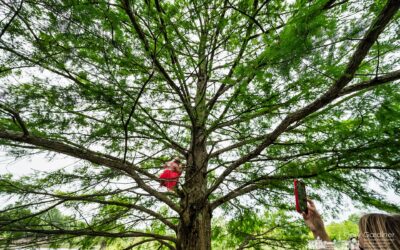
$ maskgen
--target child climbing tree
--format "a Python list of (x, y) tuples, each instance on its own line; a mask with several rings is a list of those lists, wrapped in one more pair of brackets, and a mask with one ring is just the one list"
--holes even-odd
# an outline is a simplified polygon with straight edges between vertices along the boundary
[(181, 162), (179, 158), (175, 158), (173, 161), (167, 162), (164, 166), (165, 170), (161, 173), (160, 177), (161, 181), (161, 186), (165, 186), (168, 190), (173, 190), (174, 188), (177, 184), (182, 173), (184, 166)]
[[(52, 168), (14, 176), (0, 171), (0, 195), (5, 201), (0, 208), (0, 249), (19, 241), (29, 247), (44, 241), (55, 246), (69, 243), (76, 248), (88, 249), (97, 246), (100, 240), (123, 239), (127, 249), (142, 245), (148, 249), (208, 250), (224, 238), (226, 248), (278, 247), (297, 250), (306, 240), (297, 232), (296, 218), (288, 216), (294, 209), (292, 185), (293, 178), (302, 178), (310, 190), (319, 189), (338, 204), (346, 196), (358, 203), (393, 212), (400, 210), (399, 205), (391, 203), (370, 188), (374, 180), (386, 190), (399, 189), (400, 102), (399, 11), (400, 0), (337, 1), (333, 0), (293, 1), (263, 0), (177, 0), (173, 1), (145, 0), (94, 1), (0, 0), (0, 144), (10, 157), (19, 159), (33, 156), (32, 161), (45, 157), (49, 159), (67, 156), (74, 163), (64, 168), (51, 161)], [(178, 155), (186, 165), (175, 193), (160, 187), (160, 166), (169, 160), (172, 155)], [(181, 173), (170, 170), (162, 184), (170, 189), (178, 183), (170, 177), (172, 172), (178, 178)], [(69, 215), (59, 221), (54, 215), (56, 210)], [(7, 171), (16, 170), (13, 164), (8, 164)]]

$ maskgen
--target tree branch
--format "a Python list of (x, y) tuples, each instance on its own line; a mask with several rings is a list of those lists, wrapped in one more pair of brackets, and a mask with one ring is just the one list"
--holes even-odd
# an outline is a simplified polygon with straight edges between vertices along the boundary
[(29, 135), (29, 133), (25, 124), (17, 111), (13, 110), (10, 108), (9, 108), (3, 104), (0, 103), (0, 109), (2, 109), (11, 114), (11, 116), (15, 119), (22, 130), (25, 137)]
[(142, 237), (147, 237), (174, 242), (176, 242), (176, 238), (169, 236), (160, 235), (152, 233), (148, 233), (133, 231), (129, 231), (121, 233), (119, 232), (104, 232), (88, 230), (66, 230), (62, 229), (56, 230), (36, 229), (24, 228), (19, 228), (1, 229), (0, 227), (0, 232), (23, 232), (39, 234), (50, 235), (63, 235), (86, 236), (97, 236), (113, 238), (119, 238)]
[(122, 0), (122, 4), (124, 10), (128, 16), (143, 45), (146, 52), (158, 70), (172, 88), (177, 93), (185, 108), (191, 120), (194, 121), (193, 116), (192, 110), (189, 97), (184, 95), (181, 91), (179, 87), (177, 86), (164, 68), (159, 61), (156, 56), (151, 50), (150, 45), (143, 30), (142, 29), (139, 24), (135, 13), (132, 9), (128, 0)]
[(159, 16), (160, 28), (162, 33), (171, 58), (172, 66), (178, 78), (178, 82), (179, 80), (181, 85), (183, 94), (187, 99), (189, 96), (189, 91), (185, 82), (183, 71), (175, 50), (170, 40), (168, 35), (164, 18), (164, 13), (165, 13), (160, 4), (159, 0), (155, 0), (155, 5)]
[(263, 150), (274, 142), (281, 134), (285, 132), (292, 123), (300, 120), (320, 109), (339, 97), (342, 90), (353, 78), (356, 71), (374, 43), (400, 7), (400, 1), (394, 0), (389, 0), (383, 9), (374, 21), (358, 45), (355, 51), (350, 59), (344, 72), (340, 78), (330, 87), (328, 91), (311, 103), (287, 116), (282, 121), (270, 134), (266, 135), (262, 143), (253, 150), (233, 163), (221, 174), (210, 188), (207, 194), (211, 194), (224, 180), (231, 172), (244, 163), (258, 156)]
[(15, 12), (14, 14), (9, 21), (3, 28), (0, 33), (0, 40), (1, 38), (5, 33), (8, 28), (11, 24), (15, 18), (19, 13), (21, 11), (24, 0), (21, 0), (20, 4), (18, 8)]
[(142, 86), (140, 90), (136, 99), (135, 100), (130, 112), (127, 120), (125, 124), (124, 125), (125, 144), (123, 163), (124, 162), (125, 164), (126, 160), (126, 157), (128, 149), (128, 145), (127, 147), (128, 141), (128, 126), (132, 117), (132, 116), (134, 113), (139, 100), (139, 99), (144, 91), (145, 88), (152, 78), (154, 73), (154, 70), (149, 76), (148, 78)]
[(0, 221), (0, 232), (2, 228), (9, 225), (14, 223), (17, 222), (40, 215), (47, 212), (56, 207), (64, 202), (65, 201), (60, 201), (46, 208), (35, 213), (31, 214), (15, 219), (8, 221)]
[(173, 230), (176, 231), (177, 229), (176, 225), (175, 225), (160, 214), (155, 212), (152, 210), (145, 207), (134, 204), (124, 202), (108, 200), (109, 201), (103, 200), (95, 199), (94, 200), (93, 195), (85, 196), (87, 195), (79, 196), (75, 196), (59, 195), (46, 193), (36, 192), (34, 193), (38, 194), (49, 195), (49, 196), (61, 199), (64, 201), (83, 201), (92, 202), (105, 205), (111, 205), (129, 208), (130, 209), (134, 209), (145, 213), (150, 215), (164, 223), (166, 225)]
[(386, 83), (392, 82), (396, 80), (400, 79), (400, 70), (397, 70), (377, 77), (368, 81), (365, 81), (358, 84), (348, 86), (348, 87), (343, 88), (339, 95), (340, 96), (346, 95), (354, 92), (367, 89), (371, 89)]
[[(339, 97), (347, 95), (358, 91), (365, 90), (371, 90), (376, 87), (393, 82), (394, 81), (400, 79), (400, 69), (387, 74), (379, 76), (376, 78), (343, 88), (340, 93)], [(226, 147), (211, 153), (209, 157), (213, 158), (218, 156), (233, 149), (235, 149), (254, 142), (260, 141), (266, 137), (264, 136), (258, 136), (253, 138), (242, 140), (239, 142)], [(225, 123), (222, 123), (217, 126), (218, 128), (226, 124), (228, 125), (233, 124), (235, 120), (233, 121), (229, 121)], [(296, 123), (296, 127), (301, 124)], [(288, 130), (292, 129), (292, 126), (287, 129)], [(242, 119), (238, 119), (239, 123)]]
[(256, 179), (250, 181), (242, 185), (225, 195), (217, 199), (211, 203), (211, 208), (214, 209), (226, 202), (235, 198), (251, 192), (264, 187), (270, 183), (275, 181), (292, 180), (296, 178), (304, 179), (317, 177), (320, 174), (332, 172), (338, 170), (400, 170), (399, 161), (392, 164), (384, 167), (378, 166), (380, 167), (363, 166), (359, 165), (355, 166), (341, 166), (336, 164), (329, 168), (319, 171), (313, 172), (308, 174), (292, 175), (278, 175), (272, 176), (267, 174)]
[(75, 147), (50, 139), (47, 139), (30, 135), (25, 137), (23, 134), (4, 130), (0, 128), (0, 138), (37, 146), (47, 150), (60, 153), (84, 160), (124, 172), (134, 179), (138, 186), (159, 200), (165, 203), (172, 209), (179, 213), (180, 210), (178, 206), (166, 196), (146, 184), (138, 173), (142, 174), (154, 180), (159, 180), (157, 178), (136, 166), (132, 164), (125, 163), (121, 160), (115, 157), (102, 154), (88, 149)]

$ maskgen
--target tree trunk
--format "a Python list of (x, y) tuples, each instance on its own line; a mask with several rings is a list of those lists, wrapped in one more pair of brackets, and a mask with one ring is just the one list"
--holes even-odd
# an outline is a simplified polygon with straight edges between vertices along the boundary
[(199, 126), (192, 133), (192, 140), (190, 153), (187, 159), (188, 164), (185, 176), (185, 183), (180, 193), (181, 201), (180, 205), (183, 211), (180, 215), (180, 220), (177, 237), (178, 241), (177, 246), (177, 250), (211, 250), (211, 218), (212, 216), (209, 202), (206, 195), (207, 189), (207, 181), (206, 177), (208, 160), (205, 142), (204, 128)]
[(189, 208), (181, 218), (180, 224), (178, 230), (178, 244), (176, 248), (178, 250), (211, 250), (211, 215), (210, 208), (208, 205), (201, 207), (196, 207), (196, 205), (192, 204), (191, 208)]
[(211, 250), (211, 210), (207, 195), (207, 179), (208, 153), (206, 147), (206, 134), (205, 130), (206, 118), (206, 92), (207, 81), (206, 47), (207, 33), (202, 33), (200, 40), (199, 53), (199, 68), (194, 110), (195, 117), (193, 123), (191, 134), (191, 143), (187, 160), (187, 168), (185, 176), (185, 183), (182, 187), (182, 192), (179, 194), (181, 198), (180, 205), (183, 211), (180, 214), (180, 222), (178, 227), (177, 240), (177, 250)]

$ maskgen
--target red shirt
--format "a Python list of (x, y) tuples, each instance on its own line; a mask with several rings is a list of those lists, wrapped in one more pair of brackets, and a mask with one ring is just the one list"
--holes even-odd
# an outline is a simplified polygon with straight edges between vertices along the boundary
[(161, 185), (166, 187), (170, 190), (171, 190), (176, 186), (178, 181), (181, 174), (182, 173), (178, 172), (168, 169), (165, 169), (161, 174), (159, 178), (165, 180), (162, 180)]

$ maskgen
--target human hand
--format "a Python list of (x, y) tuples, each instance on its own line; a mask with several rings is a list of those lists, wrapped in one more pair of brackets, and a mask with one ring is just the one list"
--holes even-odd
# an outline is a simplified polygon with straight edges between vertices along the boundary
[(323, 240), (329, 240), (329, 239), (325, 231), (324, 224), (321, 216), (317, 210), (315, 205), (313, 201), (307, 197), (307, 201), (308, 213), (303, 212), (302, 215), (305, 222), (305, 223), (313, 233), (315, 237), (319, 237)]

